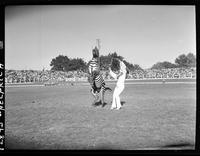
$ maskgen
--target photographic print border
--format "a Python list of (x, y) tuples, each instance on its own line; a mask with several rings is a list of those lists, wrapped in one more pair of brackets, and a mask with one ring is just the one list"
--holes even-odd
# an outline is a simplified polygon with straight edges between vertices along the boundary
[[(20, 150), (6, 150), (5, 145), (5, 113), (6, 109), (5, 102), (5, 82), (4, 78), (5, 72), (5, 42), (4, 44), (5, 38), (5, 32), (4, 34), (5, 26), (5, 7), (11, 5), (95, 5), (111, 5), (109, 4), (116, 5), (122, 4), (131, 5), (194, 5), (196, 10), (196, 41), (197, 45), (196, 49), (197, 59), (197, 68), (198, 66), (198, 60), (199, 38), (199, 15), (199, 2), (196, 0), (159, 0), (155, 1), (141, 0), (119, 0), (99, 1), (101, 0), (91, 2), (87, 1), (76, 0), (72, 0), (65, 2), (57, 0), (36, 0), (24, 1), (26, 0), (9, 1), (3, 0), (5, 1), (1, 2), (0, 10), (1, 28), (0, 26), (1, 31), (0, 40), (0, 76), (0, 149), (0, 153), (3, 152), (21, 152)], [(198, 91), (196, 94), (196, 131), (195, 150), (165, 150), (159, 151), (155, 150), (133, 151), (108, 151), (110, 150), (102, 151), (96, 150), (94, 151), (74, 150), (68, 151), (56, 151), (58, 150), (52, 151), (44, 151), (44, 152), (47, 152), (52, 153), (57, 152), (66, 153), (64, 152), (70, 153), (82, 153), (80, 154), (87, 153), (96, 153), (100, 154), (105, 153), (120, 153), (124, 154), (128, 153), (149, 154), (153, 154), (157, 153), (164, 154), (196, 154), (200, 152), (200, 140), (199, 142), (200, 137), (199, 133), (200, 129), (199, 120), (200, 115), (199, 111), (200, 107), (197, 103), (198, 103)], [(197, 72), (197, 85), (198, 83), (198, 77), (199, 79), (198, 73), (198, 69)], [(31, 149), (31, 153), (32, 152), (39, 152), (38, 151), (33, 151)], [(197, 86), (197, 92), (198, 90), (198, 84)], [(22, 152), (23, 152), (27, 152), (23, 150)], [(28, 152), (30, 152), (30, 151), (29, 149)]]

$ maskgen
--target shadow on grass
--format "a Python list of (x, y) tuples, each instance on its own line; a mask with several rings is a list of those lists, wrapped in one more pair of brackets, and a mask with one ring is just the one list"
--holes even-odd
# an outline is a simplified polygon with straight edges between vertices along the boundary
[(100, 106), (104, 107), (109, 103), (104, 102), (103, 105), (100, 101), (98, 102), (97, 102), (91, 105), (95, 107)]
[[(121, 101), (121, 105), (123, 106), (126, 102), (125, 101)], [(104, 107), (109, 103), (105, 103), (101, 106)]]
[(12, 137), (6, 136), (5, 143), (5, 149), (11, 150), (22, 149), (33, 149), (31, 150), (39, 149), (39, 147), (38, 143), (32, 142), (33, 141), (27, 142), (29, 141), (23, 141), (19, 138), (15, 137)]
[(184, 142), (186, 143), (177, 143), (165, 145), (160, 148), (163, 149), (173, 149), (171, 150), (176, 149), (181, 149), (179, 150), (189, 149), (187, 150), (195, 149), (195, 145), (190, 143)]
[(101, 106), (102, 105), (100, 101), (97, 102), (92, 104), (92, 106), (97, 107), (97, 106)]
[(53, 144), (50, 142), (44, 143), (29, 140), (21, 139), (16, 137), (10, 138), (12, 137), (6, 137), (5, 144), (5, 149), (8, 150), (118, 150), (122, 147), (120, 147), (116, 145), (104, 144), (100, 143), (99, 145), (93, 146), (91, 144), (91, 146), (75, 143), (74, 142), (66, 144), (65, 143), (61, 144), (53, 143)]
[(102, 106), (103, 107), (104, 107), (109, 104), (105, 102), (104, 102)]
[(123, 106), (126, 102), (125, 101), (121, 101), (121, 105)]
[[(55, 143), (49, 142), (43, 142), (32, 140), (28, 140), (24, 138), (22, 140), (20, 137), (12, 136), (14, 137), (8, 136), (6, 136), (5, 143), (5, 149), (8, 150), (49, 150), (47, 149), (52, 150), (123, 150), (128, 149), (123, 147), (123, 144), (121, 145), (106, 143), (98, 143), (94, 146), (90, 145), (89, 147), (87, 144), (86, 145), (73, 142), (63, 142), (63, 144), (54, 142)], [(148, 148), (146, 149), (152, 150), (194, 150), (195, 148), (194, 144), (187, 142), (183, 143), (178, 143), (168, 144), (160, 147), (154, 148)], [(146, 150), (142, 148), (141, 148), (139, 149), (142, 150)]]

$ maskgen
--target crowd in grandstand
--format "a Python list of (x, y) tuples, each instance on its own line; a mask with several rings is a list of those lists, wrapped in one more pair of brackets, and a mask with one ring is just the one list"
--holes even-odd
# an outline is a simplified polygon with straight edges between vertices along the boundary
[[(13, 83), (42, 82), (54, 81), (58, 82), (73, 81), (86, 81), (87, 79), (87, 73), (85, 73), (81, 71), (72, 71), (66, 72), (58, 71), (44, 70), (40, 71), (32, 70), (5, 70), (5, 82), (8, 83)], [(131, 72), (127, 75), (127, 79), (157, 79), (178, 78), (196, 78), (196, 68), (168, 68), (170, 69), (166, 69), (154, 70), (156, 69), (136, 70), (132, 72)], [(103, 71), (102, 73), (105, 80), (109, 80), (112, 79), (108, 73), (108, 71)]]
[(196, 78), (196, 68), (170, 68), (166, 69), (162, 69), (158, 70), (154, 69), (140, 70), (132, 72), (129, 76), (131, 79), (150, 79), (148, 78), (152, 79), (161, 78), (163, 79), (168, 78), (168, 79), (173, 78)]

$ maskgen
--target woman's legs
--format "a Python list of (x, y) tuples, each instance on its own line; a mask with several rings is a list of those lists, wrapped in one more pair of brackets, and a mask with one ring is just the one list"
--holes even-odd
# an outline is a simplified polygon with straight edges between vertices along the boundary
[(113, 94), (113, 98), (111, 108), (112, 109), (116, 108), (116, 104), (115, 97), (116, 87)]
[(119, 86), (117, 92), (116, 99), (116, 103), (117, 109), (120, 109), (121, 107), (121, 103), (119, 95), (121, 94), (124, 89), (124, 86)]
[(118, 108), (116, 109), (120, 109), (121, 108), (121, 104), (119, 95), (120, 95), (124, 88), (124, 86), (116, 86), (113, 94), (113, 99), (111, 109)]

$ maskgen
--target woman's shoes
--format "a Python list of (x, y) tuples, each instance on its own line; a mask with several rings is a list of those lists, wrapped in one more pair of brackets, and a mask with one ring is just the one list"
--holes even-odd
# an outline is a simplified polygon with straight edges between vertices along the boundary
[(118, 110), (122, 108), (120, 107), (112, 107), (109, 109), (114, 110), (112, 109)]
[(117, 107), (116, 110), (122, 109), (121, 108), (121, 107)]
[(111, 109), (116, 109), (116, 107), (112, 107), (109, 109), (113, 110)]

